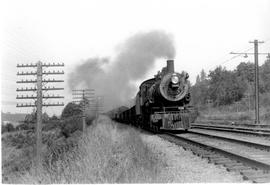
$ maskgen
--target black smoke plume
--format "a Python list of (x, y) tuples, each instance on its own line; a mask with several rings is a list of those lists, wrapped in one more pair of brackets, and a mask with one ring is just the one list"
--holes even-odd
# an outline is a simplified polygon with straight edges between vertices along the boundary
[(120, 48), (116, 56), (112, 61), (107, 58), (92, 58), (88, 59), (76, 67), (74, 71), (69, 76), (68, 82), (71, 90), (80, 87), (85, 87), (95, 89), (95, 94), (104, 96), (104, 100), (105, 110), (108, 110), (124, 104), (134, 96), (138, 90), (132, 82), (139, 80), (144, 80), (143, 78), (146, 74), (153, 66), (156, 59), (164, 58), (164, 60), (174, 58), (175, 54), (175, 50), (172, 38), (171, 36), (161, 31), (153, 31), (145, 33), (139, 33), (127, 39), (119, 48)]

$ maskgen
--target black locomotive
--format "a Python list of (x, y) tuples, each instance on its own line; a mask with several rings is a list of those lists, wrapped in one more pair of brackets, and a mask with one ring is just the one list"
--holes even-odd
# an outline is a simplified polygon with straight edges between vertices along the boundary
[(190, 128), (190, 124), (195, 121), (197, 115), (194, 107), (189, 105), (191, 97), (190, 96), (190, 87), (189, 76), (186, 72), (178, 73), (174, 71), (174, 60), (167, 60), (167, 67), (164, 67), (161, 72), (160, 72), (151, 79), (144, 81), (140, 86), (139, 91), (136, 96), (135, 105), (130, 108), (125, 107), (121, 107), (117, 109), (110, 111), (109, 115), (115, 120), (121, 122), (132, 124), (132, 125), (152, 130), (157, 132), (161, 130), (186, 130)]

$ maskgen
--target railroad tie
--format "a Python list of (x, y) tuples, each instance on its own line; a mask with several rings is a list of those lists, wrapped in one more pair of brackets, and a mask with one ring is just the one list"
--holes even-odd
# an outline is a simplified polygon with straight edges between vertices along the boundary
[(211, 153), (207, 154), (205, 154), (201, 157), (206, 158), (219, 157), (220, 157), (220, 155)]
[(219, 164), (224, 165), (228, 163), (233, 163), (228, 159), (224, 160), (216, 160), (215, 159), (214, 164), (221, 165)]
[(243, 165), (238, 165), (238, 163), (236, 161), (230, 160), (224, 163), (225, 168), (226, 167), (231, 167), (237, 164), (238, 166), (242, 166)]
[(211, 159), (216, 160), (223, 159), (229, 159), (223, 156), (221, 156), (215, 155), (217, 156), (212, 156), (208, 158)]
[(270, 182), (270, 177), (269, 176), (267, 177), (255, 177), (251, 180), (254, 182), (259, 183), (263, 183)]
[(242, 166), (237, 166), (227, 167), (227, 171), (239, 171), (239, 172), (243, 170), (250, 170), (253, 168), (245, 166), (241, 165)]
[(248, 167), (246, 166), (241, 163), (235, 161), (231, 161), (231, 163), (224, 164), (227, 166), (225, 167), (231, 168), (242, 167), (243, 166)]
[(242, 171), (241, 174), (245, 176), (251, 177), (255, 177), (253, 178), (258, 177), (270, 177), (270, 174), (268, 173), (263, 173), (262, 171), (254, 170), (250, 170), (248, 171), (247, 169), (246, 171)]

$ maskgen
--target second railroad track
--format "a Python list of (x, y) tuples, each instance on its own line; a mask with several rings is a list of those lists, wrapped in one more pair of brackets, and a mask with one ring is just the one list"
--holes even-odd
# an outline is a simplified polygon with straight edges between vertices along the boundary
[(167, 133), (159, 134), (159, 136), (176, 144), (181, 146), (185, 149), (190, 150), (195, 154), (203, 158), (207, 158), (209, 162), (213, 163), (217, 165), (222, 165), (226, 167), (228, 171), (238, 172), (242, 175), (244, 179), (253, 182), (270, 182), (270, 143), (266, 141), (261, 143), (255, 141), (249, 140), (245, 140), (241, 137), (235, 136), (225, 136), (221, 134), (207, 132), (201, 129), (192, 129), (186, 133), (177, 134)]

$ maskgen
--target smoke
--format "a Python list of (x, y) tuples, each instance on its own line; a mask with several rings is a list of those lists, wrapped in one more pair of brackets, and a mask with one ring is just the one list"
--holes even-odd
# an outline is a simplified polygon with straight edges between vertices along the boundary
[(133, 97), (138, 90), (132, 82), (143, 78), (146, 74), (153, 66), (156, 59), (164, 58), (167, 59), (174, 58), (175, 54), (175, 48), (171, 36), (161, 31), (152, 31), (145, 33), (139, 33), (129, 38), (121, 45), (117, 54), (114, 60), (110, 60), (109, 58), (91, 58), (78, 65), (75, 69), (69, 76), (68, 81), (70, 89), (74, 89), (80, 87), (85, 87), (95, 89), (95, 94), (104, 96), (104, 101), (105, 109), (109, 110), (110, 109), (124, 104)]

